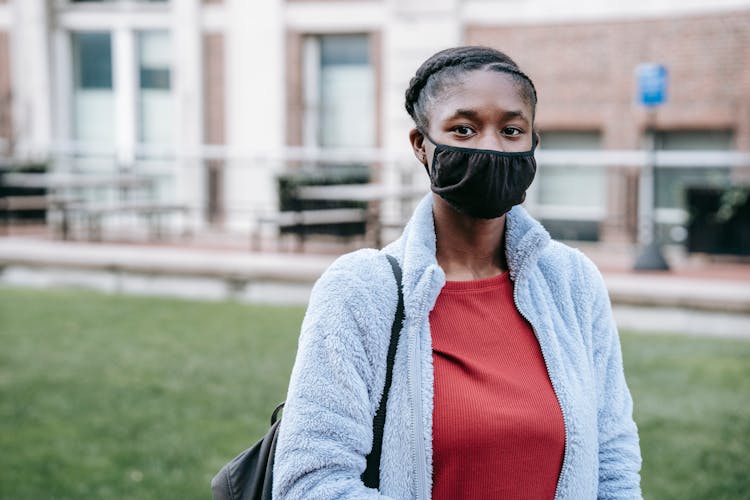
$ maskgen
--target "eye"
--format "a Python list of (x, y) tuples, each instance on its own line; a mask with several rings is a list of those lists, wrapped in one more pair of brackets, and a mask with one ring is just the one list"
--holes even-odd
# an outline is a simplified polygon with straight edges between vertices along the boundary
[(523, 133), (524, 132), (520, 129), (516, 127), (506, 127), (502, 129), (502, 133), (507, 136), (517, 136)]
[(471, 135), (475, 133), (474, 129), (468, 126), (464, 125), (459, 125), (454, 127), (450, 130), (458, 136), (466, 137)]

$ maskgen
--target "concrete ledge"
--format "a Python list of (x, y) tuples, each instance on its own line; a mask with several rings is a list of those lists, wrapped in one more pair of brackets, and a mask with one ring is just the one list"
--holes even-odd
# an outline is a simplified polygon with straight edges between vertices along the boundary
[[(252, 253), (237, 251), (207, 250), (104, 244), (73, 243), (21, 238), (0, 238), (0, 283), (23, 284), (42, 286), (80, 286), (118, 292), (214, 299), (235, 298), (248, 301), (305, 303), (313, 283), (336, 256)], [(707, 277), (689, 277), (671, 273), (663, 274), (623, 272), (609, 272), (604, 275), (613, 305), (620, 306), (656, 307), (750, 315), (750, 282), (738, 279), (722, 279)]]
[(180, 276), (198, 278), (209, 278), (232, 281), (276, 281), (284, 283), (313, 283), (335, 258), (330, 256), (284, 255), (242, 253), (229, 251), (147, 247), (105, 244), (97, 245), (8, 238), (0, 240), (0, 267), (50, 268), (117, 273), (133, 273), (158, 276)]
[(310, 283), (301, 283), (281, 282), (274, 280), (247, 280), (189, 276), (169, 274), (153, 274), (130, 271), (86, 270), (54, 267), (31, 267), (18, 265), (6, 266), (0, 275), (0, 286), (18, 286), (40, 288), (78, 288), (113, 294), (125, 294), (145, 296), (173, 297), (196, 300), (235, 300), (240, 302), (278, 304), (304, 305), (308, 302), (311, 289)]
[(655, 333), (744, 339), (750, 339), (750, 315), (746, 314), (699, 310), (684, 308), (660, 307), (648, 307), (614, 304), (613, 311), (615, 320), (620, 330), (647, 333)]
[(612, 304), (693, 309), (695, 310), (750, 314), (750, 282), (705, 278), (693, 278), (676, 276), (668, 274), (664, 275), (643, 274), (639, 273), (619, 274), (610, 273), (604, 276)]

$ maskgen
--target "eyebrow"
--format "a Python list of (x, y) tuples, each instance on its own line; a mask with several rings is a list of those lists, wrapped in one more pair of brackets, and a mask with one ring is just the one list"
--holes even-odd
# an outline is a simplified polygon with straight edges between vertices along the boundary
[[(462, 117), (473, 119), (478, 118), (479, 114), (478, 112), (472, 109), (462, 109), (458, 108), (448, 119), (452, 119)], [(503, 118), (507, 120), (519, 117), (527, 121), (529, 120), (524, 113), (520, 110), (509, 110), (504, 112), (503, 113)]]
[(479, 113), (477, 111), (469, 109), (457, 109), (452, 116), (449, 117), (449, 119), (460, 117), (473, 118), (477, 118)]

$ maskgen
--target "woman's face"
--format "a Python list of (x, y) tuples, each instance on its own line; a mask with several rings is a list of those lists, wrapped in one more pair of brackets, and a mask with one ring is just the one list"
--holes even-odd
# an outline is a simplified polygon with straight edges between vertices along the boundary
[[(465, 74), (462, 79), (453, 86), (448, 88), (432, 102), (428, 112), (429, 128), (427, 132), (432, 139), (438, 143), (454, 146), (510, 152), (521, 152), (530, 150), (532, 145), (533, 129), (532, 107), (522, 98), (511, 75), (495, 71), (476, 70)], [(414, 128), (410, 136), (414, 151), (421, 163), (431, 166), (435, 146)]]

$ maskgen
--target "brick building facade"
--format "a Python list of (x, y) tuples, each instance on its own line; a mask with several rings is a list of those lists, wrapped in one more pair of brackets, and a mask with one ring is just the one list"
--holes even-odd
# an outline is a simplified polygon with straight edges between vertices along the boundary
[[(511, 26), (468, 25), (465, 30), (466, 43), (492, 46), (508, 52), (532, 76), (539, 91), (538, 125), (543, 137), (545, 131), (584, 131), (600, 134), (602, 148), (614, 150), (642, 149), (649, 118), (644, 108), (636, 103), (636, 85), (635, 70), (639, 63), (654, 62), (665, 65), (669, 72), (668, 100), (655, 115), (656, 130), (665, 133), (723, 133), (728, 136), (733, 150), (750, 150), (750, 9), (715, 14), (681, 15), (655, 19), (601, 20), (590, 22), (543, 23)], [(636, 172), (610, 170), (607, 186), (607, 216), (602, 226), (603, 239), (634, 239), (636, 231)]]
[(466, 26), (466, 43), (488, 45), (508, 51), (533, 78), (540, 94), (538, 118), (540, 129), (597, 129), (603, 131), (605, 148), (626, 149), (640, 147), (640, 135), (646, 124), (645, 113), (635, 103), (635, 68), (640, 63), (648, 61), (664, 64), (669, 68), (670, 82), (668, 102), (659, 109), (657, 127), (668, 129), (730, 129), (735, 131), (735, 149), (750, 150), (750, 10), (710, 15), (671, 17), (667, 19), (653, 19), (556, 24), (510, 27)]
[[(272, 207), (276, 200), (274, 177), (283, 163), (257, 158), (284, 158), (299, 146), (319, 150), (334, 147), (374, 149), (401, 164), (374, 166), (375, 177), (387, 184), (425, 182), (421, 168), (413, 167), (406, 137), (412, 124), (403, 107), (403, 93), (419, 63), (439, 49), (460, 44), (485, 44), (507, 51), (535, 81), (540, 97), (537, 118), (542, 137), (541, 153), (551, 150), (642, 151), (647, 141), (648, 113), (635, 102), (635, 67), (647, 62), (664, 64), (669, 72), (668, 102), (656, 112), (656, 141), (659, 148), (750, 152), (750, 2), (743, 0), (665, 1), (632, 0), (616, 7), (605, 1), (572, 6), (551, 0), (527, 0), (508, 10), (507, 3), (485, 0), (263, 0), (174, 0), (146, 1), (0, 0), (0, 143), (14, 146), (17, 159), (49, 154), (55, 167), (55, 150), (85, 147), (93, 137), (97, 147), (112, 147), (113, 167), (136, 164), (149, 147), (172, 152), (176, 166), (165, 172), (175, 177), (167, 192), (197, 208), (195, 224), (219, 224), (246, 231), (248, 210)], [(608, 160), (606, 165), (553, 164), (547, 159), (527, 199), (528, 208), (560, 237), (633, 242), (637, 232), (639, 165)], [(685, 212), (679, 201), (680, 190), (689, 183), (735, 180), (750, 173), (749, 165), (657, 171), (657, 217), (666, 230), (684, 223)]]

